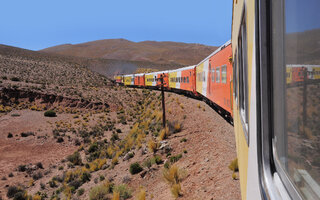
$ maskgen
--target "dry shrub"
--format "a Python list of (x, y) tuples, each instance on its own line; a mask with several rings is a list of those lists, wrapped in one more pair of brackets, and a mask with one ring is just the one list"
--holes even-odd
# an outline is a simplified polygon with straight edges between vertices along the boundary
[(178, 183), (186, 176), (186, 172), (178, 167), (177, 165), (173, 165), (168, 169), (164, 169), (163, 174), (164, 179), (170, 184), (173, 185)]
[(199, 104), (198, 102), (197, 106), (200, 110), (201, 107), (200, 102)]
[(151, 139), (148, 141), (148, 147), (150, 152), (155, 153), (157, 149), (158, 144), (154, 141)]
[(171, 190), (171, 192), (175, 198), (179, 198), (177, 197), (181, 196), (181, 186), (179, 182), (178, 184), (176, 184), (172, 185)]
[(89, 199), (91, 200), (102, 200), (107, 199), (107, 196), (109, 192), (107, 188), (102, 185), (100, 186), (93, 187), (90, 191), (89, 195)]
[(177, 122), (174, 124), (174, 132), (177, 133), (181, 131), (181, 123)]
[(119, 200), (120, 198), (120, 193), (119, 192), (115, 192), (114, 190), (112, 200)]
[(237, 158), (233, 160), (228, 167), (230, 167), (228, 168), (234, 172), (237, 172), (238, 170), (238, 159)]
[(167, 127), (163, 129), (160, 131), (159, 138), (160, 142), (161, 141), (165, 139), (169, 136), (169, 128)]
[(137, 200), (145, 200), (146, 198), (146, 190), (145, 189), (141, 187), (137, 195)]
[(235, 172), (233, 172), (232, 177), (234, 180), (237, 180), (237, 176)]

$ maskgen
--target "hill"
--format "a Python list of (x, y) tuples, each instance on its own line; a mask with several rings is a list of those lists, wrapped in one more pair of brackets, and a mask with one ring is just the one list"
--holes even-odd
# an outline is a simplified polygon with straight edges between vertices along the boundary
[(160, 42), (152, 41), (134, 42), (123, 39), (108, 39), (104, 40), (101, 40), (78, 44), (73, 45), (69, 44), (59, 45), (41, 50), (42, 52), (53, 53), (57, 54), (90, 58), (99, 58), (120, 60), (139, 61), (143, 61), (160, 64), (181, 65), (193, 65), (199, 63), (204, 58), (217, 49), (217, 47), (198, 44), (171, 42)]
[(144, 61), (139, 61), (117, 60), (113, 59), (93, 58), (88, 58), (72, 56), (68, 56), (51, 53), (40, 51), (33, 51), (5, 45), (0, 45), (0, 55), (4, 56), (7, 58), (5, 59), (12, 58), (16, 59), (19, 58), (27, 59), (29, 63), (30, 60), (44, 64), (45, 63), (62, 63), (66, 64), (71, 63), (75, 65), (84, 67), (110, 78), (112, 78), (116, 74), (126, 74), (135, 73), (138, 68), (149, 68), (157, 70), (175, 69), (183, 66), (182, 65), (174, 64), (158, 64), (150, 62)]

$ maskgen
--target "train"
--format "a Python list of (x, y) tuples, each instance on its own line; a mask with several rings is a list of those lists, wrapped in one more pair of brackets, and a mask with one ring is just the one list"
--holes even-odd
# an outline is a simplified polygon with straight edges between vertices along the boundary
[(256, 0), (233, 0), (232, 9), (232, 24), (231, 39), (196, 65), (170, 70), (148, 73), (115, 76), (115, 81), (126, 86), (142, 87), (159, 89), (161, 85), (160, 78), (163, 78), (163, 85), (166, 90), (191, 95), (197, 98), (205, 100), (234, 125), (241, 191), (241, 198), (251, 200), (268, 199), (272, 200), (281, 199), (320, 199), (320, 50), (319, 37), (320, 33), (319, 12), (320, 1), (312, 0), (300, 1), (272, 0), (268, 1)]
[(232, 63), (231, 58), (232, 54), (231, 41), (228, 41), (221, 46), (197, 65), (189, 66), (171, 70), (160, 71), (148, 73), (118, 75), (114, 77), (115, 81), (126, 86), (143, 87), (154, 89), (160, 89), (161, 85), (160, 78), (163, 78), (163, 86), (165, 90), (186, 94), (204, 100), (217, 109), (219, 113), (232, 123)]

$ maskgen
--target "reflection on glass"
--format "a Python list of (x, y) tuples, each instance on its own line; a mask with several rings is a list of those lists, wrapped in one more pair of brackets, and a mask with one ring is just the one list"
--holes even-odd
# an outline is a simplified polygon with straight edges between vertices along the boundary
[(301, 196), (305, 199), (320, 199), (320, 19), (319, 11), (320, 5), (320, 0), (309, 0), (305, 1), (297, 0), (286, 0), (284, 4), (284, 26), (285, 28), (283, 32), (284, 38), (284, 62), (285, 70), (283, 70), (283, 84), (286, 85), (283, 92), (285, 100), (284, 103), (285, 107), (284, 120), (285, 127), (283, 129), (285, 133), (276, 132), (275, 134), (278, 157), (289, 178), (294, 184)]

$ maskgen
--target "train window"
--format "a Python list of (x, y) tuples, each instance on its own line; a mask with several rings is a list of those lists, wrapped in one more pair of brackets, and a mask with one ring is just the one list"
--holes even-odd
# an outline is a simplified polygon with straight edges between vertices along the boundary
[(216, 83), (220, 83), (220, 67), (217, 67), (216, 70), (216, 74), (215, 79), (216, 77), (215, 81), (216, 79)]
[(281, 1), (272, 1), (272, 57), (272, 79), (273, 97), (272, 101), (273, 109), (273, 143), (275, 167), (281, 179), (292, 198), (313, 199), (320, 199), (320, 93), (320, 77), (308, 76), (308, 72), (319, 71), (320, 67), (320, 23), (319, 0), (308, 0), (304, 1), (296, 0), (285, 0)]
[[(238, 41), (238, 59), (239, 75), (238, 79), (239, 83), (239, 103), (241, 116), (242, 120), (246, 133), (247, 134), (248, 130), (248, 78), (247, 73), (248, 75), (247, 58), (247, 40), (246, 25), (244, 17), (243, 17), (241, 25), (240, 30)], [(247, 142), (249, 137), (246, 135), (247, 140)]]
[(212, 68), (211, 73), (211, 81), (214, 82), (215, 82), (215, 70), (216, 69)]
[(233, 90), (235, 98), (235, 102), (237, 102), (238, 93), (236, 92), (238, 91), (237, 88), (237, 73), (238, 65), (237, 67), (238, 62), (237, 58), (238, 60), (237, 50), (235, 53), (235, 57), (233, 61)]
[(187, 78), (187, 83), (189, 83), (189, 75)]
[(226, 83), (227, 81), (227, 66), (225, 65), (224, 64), (221, 68), (221, 81), (222, 83)]

